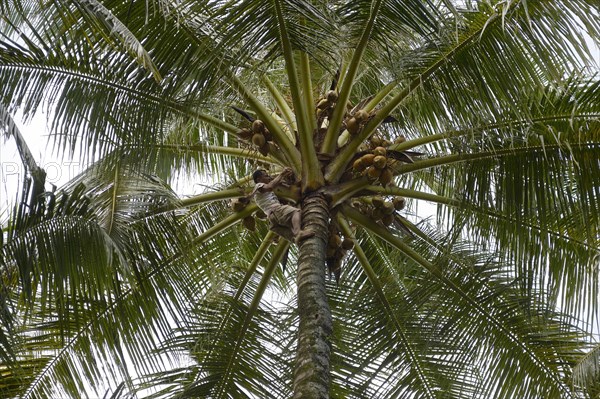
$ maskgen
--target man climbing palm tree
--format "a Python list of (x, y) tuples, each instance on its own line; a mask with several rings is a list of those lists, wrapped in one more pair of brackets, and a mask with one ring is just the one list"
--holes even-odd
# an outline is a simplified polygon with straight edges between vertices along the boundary
[(254, 189), (249, 196), (254, 196), (255, 201), (259, 208), (266, 214), (269, 221), (270, 230), (285, 238), (289, 241), (298, 243), (307, 238), (312, 237), (315, 233), (311, 230), (301, 230), (301, 212), (298, 208), (285, 204), (281, 203), (276, 195), (273, 191), (277, 186), (281, 185), (286, 177), (291, 176), (293, 172), (290, 168), (285, 168), (277, 177), (273, 178), (264, 170), (260, 169), (254, 172), (253, 179), (256, 184)]

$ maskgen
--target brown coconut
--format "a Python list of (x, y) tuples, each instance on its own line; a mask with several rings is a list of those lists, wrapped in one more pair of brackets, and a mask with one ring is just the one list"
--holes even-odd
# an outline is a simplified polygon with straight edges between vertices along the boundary
[(231, 207), (234, 212), (239, 212), (243, 210), (246, 206), (246, 203), (243, 202), (239, 199), (235, 199), (231, 201)]
[(342, 241), (341, 247), (345, 250), (349, 250), (353, 248), (354, 246), (354, 242), (352, 239), (346, 238)]
[(376, 168), (380, 169), (384, 169), (387, 163), (387, 159), (385, 156), (381, 155), (376, 155), (373, 160), (373, 164)]
[(384, 198), (380, 196), (373, 196), (371, 200), (372, 204), (377, 208), (378, 208), (382, 207), (385, 202)]
[(394, 221), (395, 216), (392, 214), (386, 214), (388, 215), (384, 215), (384, 216), (381, 220), (382, 222), (386, 227), (391, 225)]
[(400, 210), (404, 209), (404, 208), (406, 204), (406, 200), (404, 197), (398, 196), (396, 197), (394, 197), (393, 201), (392, 201), (396, 210), (400, 211)]
[(257, 119), (255, 120), (254, 120), (252, 124), (252, 128), (253, 132), (258, 133), (264, 133), (265, 127), (264, 121)]
[(253, 144), (257, 146), (257, 147), (261, 147), (265, 145), (266, 141), (266, 140), (265, 136), (261, 133), (256, 133), (252, 136), (252, 140)]
[(255, 231), (256, 227), (256, 223), (254, 217), (252, 216), (248, 216), (243, 219), (242, 223), (245, 228), (250, 231)]
[(376, 156), (385, 156), (387, 152), (386, 148), (382, 146), (378, 146), (373, 150), (373, 154)]
[(357, 121), (361, 122), (367, 119), (369, 114), (368, 113), (368, 112), (362, 109), (355, 112), (354, 117)]
[(270, 144), (267, 142), (266, 142), (261, 146), (259, 147), (259, 151), (263, 156), (267, 156), (271, 148)]
[(380, 175), (379, 178), (379, 182), (384, 186), (386, 186), (392, 182), (394, 175), (393, 177), (393, 172), (391, 168), (387, 167), (382, 170)]
[(362, 158), (359, 158), (355, 160), (353, 164), (353, 169), (359, 172), (362, 172), (366, 167), (367, 166), (363, 163)]
[(341, 237), (337, 234), (331, 234), (329, 237), (328, 245), (332, 247), (338, 248), (341, 245), (342, 241)]
[(351, 135), (355, 135), (358, 132), (359, 128), (359, 122), (353, 117), (351, 118), (349, 118), (346, 122), (346, 127), (349, 132)]
[(372, 165), (374, 160), (375, 156), (374, 154), (365, 154), (360, 158), (365, 166), (369, 166)]
[(380, 137), (372, 136), (369, 141), (372, 147), (375, 148), (381, 146), (383, 141)]
[(370, 179), (375, 180), (379, 178), (382, 172), (382, 170), (377, 168), (374, 166), (370, 166), (366, 169), (367, 177)]
[(237, 133), (237, 135), (240, 139), (250, 141), (253, 135), (253, 133), (250, 129), (246, 128), (241, 128)]
[(329, 103), (334, 103), (337, 101), (338, 97), (338, 93), (334, 90), (327, 91), (326, 98)]

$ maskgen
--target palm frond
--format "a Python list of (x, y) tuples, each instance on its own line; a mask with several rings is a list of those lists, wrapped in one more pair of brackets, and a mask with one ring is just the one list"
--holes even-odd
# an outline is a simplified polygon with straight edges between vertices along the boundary
[[(168, 75), (164, 75), (169, 84), (159, 86), (143, 72), (133, 67), (127, 54), (105, 60), (107, 51), (115, 50), (103, 40), (101, 28), (97, 40), (85, 40), (89, 36), (94, 36), (97, 32), (93, 26), (87, 26), (76, 11), (63, 9), (59, 3), (50, 3), (37, 10), (32, 10), (22, 16), (25, 20), (24, 25), (33, 30), (34, 41), (21, 34), (26, 43), (22, 45), (7, 36), (0, 45), (2, 61), (1, 72), (4, 101), (9, 103), (9, 110), (21, 104), (25, 106), (25, 116), (30, 117), (45, 104), (52, 112), (51, 132), (56, 136), (56, 148), (74, 150), (79, 143), (84, 155), (105, 155), (119, 145), (131, 143), (141, 144), (155, 141), (163, 136), (173, 121), (188, 120), (216, 125), (218, 129), (227, 128), (232, 134), (236, 129), (198, 111), (198, 106), (204, 103), (198, 97), (200, 90), (185, 84), (174, 86), (169, 83), (174, 80)], [(187, 34), (174, 28), (172, 34), (180, 39), (181, 50), (153, 42), (161, 52), (148, 48), (160, 70), (165, 61), (165, 46), (176, 53), (198, 57), (204, 50), (191, 43)], [(134, 36), (140, 34), (139, 29), (146, 35), (163, 26), (164, 20), (158, 16), (149, 20), (150, 26), (138, 26), (131, 31)], [(70, 38), (79, 34), (82, 40), (73, 42)], [(196, 48), (196, 52), (182, 49), (191, 45)], [(110, 10), (117, 17), (124, 11)], [(70, 47), (60, 46), (64, 41), (70, 41)], [(139, 17), (139, 8), (135, 9), (135, 22)], [(192, 61), (188, 58), (180, 61), (186, 65)], [(88, 63), (80, 63), (81, 58), (89, 59)], [(27, 87), (20, 85), (21, 81), (28, 81)], [(205, 111), (214, 106), (204, 104)], [(48, 19), (37, 19), (42, 14)], [(161, 34), (156, 38), (167, 38)], [(206, 83), (207, 89), (213, 86)]]
[(368, 34), (372, 44), (388, 46), (392, 43), (397, 43), (400, 38), (410, 38), (416, 41), (425, 39), (429, 35), (434, 35), (439, 26), (439, 11), (431, 1), (422, 2), (418, 1), (381, 1), (380, 9), (375, 13), (373, 12), (375, 7), (371, 1), (354, 1), (341, 5), (337, 13), (341, 16), (340, 23), (345, 28), (343, 32), (346, 36), (349, 48), (355, 48), (363, 33), (363, 29), (372, 16), (376, 17), (372, 33)]
[(161, 75), (148, 52), (144, 48), (142, 44), (128, 28), (105, 7), (99, 2), (95, 0), (79, 0), (75, 3), (83, 14), (85, 19), (89, 20), (91, 25), (97, 25), (100, 29), (105, 31), (107, 36), (112, 36), (124, 45), (128, 51), (136, 60), (140, 64), (149, 71), (158, 82), (162, 79)]
[[(592, 63), (593, 57), (580, 34), (579, 19), (562, 7), (571, 8), (561, 3), (551, 2), (545, 3), (534, 11), (529, 6), (527, 16), (520, 2), (511, 2), (510, 14), (502, 14), (483, 6), (477, 11), (471, 10), (466, 15), (465, 25), (457, 40), (453, 30), (433, 44), (420, 46), (412, 52), (398, 51), (405, 59), (395, 59), (393, 63), (401, 68), (402, 75), (397, 78), (399, 88), (348, 147), (342, 153), (339, 161), (329, 166), (328, 177), (338, 176), (349, 152), (353, 153), (359, 145), (379, 127), (383, 120), (401, 106), (402, 115), (396, 119), (414, 124), (416, 132), (436, 132), (448, 130), (448, 126), (470, 126), (495, 117), (498, 109), (513, 109), (523, 94), (523, 87), (544, 87), (548, 81), (556, 81)], [(578, 6), (590, 13), (584, 17), (588, 34), (595, 38), (600, 32), (597, 19), (587, 18), (597, 12), (583, 0)], [(553, 29), (558, 25), (564, 33), (556, 35)], [(570, 44), (574, 38), (581, 39)]]
[(573, 370), (573, 384), (583, 388), (588, 394), (592, 398), (596, 397), (600, 392), (600, 387), (598, 383), (598, 375), (600, 371), (600, 346), (597, 345), (578, 361)]
[[(254, 59), (263, 59), (268, 62), (283, 54), (280, 45), (280, 29), (276, 9), (275, 2), (257, 2), (249, 0), (239, 2), (230, 2), (224, 3), (216, 1), (208, 4), (212, 9), (210, 15), (220, 48), (235, 52), (241, 63)], [(324, 4), (301, 0), (296, 0), (281, 3), (281, 11), (286, 22), (286, 29), (293, 49), (299, 49), (311, 54), (325, 55), (329, 54), (330, 44), (334, 42), (336, 25)], [(327, 63), (327, 58), (321, 62)]]
[[(506, 373), (522, 373), (548, 379), (544, 387), (547, 395), (558, 395), (565, 394), (570, 391), (564, 380), (568, 370), (562, 366), (565, 360), (556, 361), (547, 359), (548, 353), (539, 350), (541, 344), (548, 339), (542, 332), (545, 328), (549, 328), (548, 321), (544, 321), (537, 334), (516, 330), (514, 326), (521, 325), (517, 320), (528, 319), (531, 309), (523, 311), (519, 306), (521, 295), (518, 291), (514, 299), (508, 294), (506, 285), (494, 286), (485, 279), (480, 279), (486, 275), (474, 275), (475, 279), (466, 282), (463, 275), (471, 268), (459, 265), (453, 266), (440, 258), (433, 262), (426, 261), (415, 249), (408, 246), (381, 227), (374, 224), (356, 211), (347, 208), (343, 211), (362, 226), (366, 226), (378, 235), (403, 252), (407, 257), (426, 269), (444, 288), (446, 295), (456, 296), (456, 302), (446, 302), (446, 306), (453, 306), (460, 302), (459, 307), (473, 306), (481, 320), (478, 324), (471, 325), (470, 328), (483, 328), (477, 332), (470, 330), (469, 338), (482, 337), (486, 343), (491, 339), (499, 341), (491, 347), (501, 347), (510, 342), (521, 355), (517, 357), (513, 351), (509, 357), (505, 357), (491, 349), (487, 354), (483, 353), (482, 363), (495, 365), (486, 372), (486, 379), (505, 378), (500, 376)], [(512, 397), (516, 395), (534, 395), (539, 394), (540, 385), (536, 384), (508, 387), (492, 385), (492, 397)], [(573, 325), (567, 329), (574, 332), (565, 332), (566, 322), (555, 318), (553, 331), (575, 348), (583, 349), (587, 345), (580, 334), (571, 335), (578, 330)], [(506, 366), (512, 362), (519, 361), (518, 371)], [(570, 356), (573, 349), (569, 349), (563, 356)], [(500, 282), (506, 278), (503, 274), (499, 274)], [(542, 304), (542, 313), (546, 312), (547, 306)], [(555, 336), (547, 343), (553, 345)], [(519, 377), (512, 378), (523, 378), (524, 374)]]

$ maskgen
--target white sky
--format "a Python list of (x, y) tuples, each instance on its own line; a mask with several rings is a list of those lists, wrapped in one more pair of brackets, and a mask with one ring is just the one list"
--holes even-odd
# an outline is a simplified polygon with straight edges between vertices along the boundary
[[(33, 155), (40, 166), (46, 170), (48, 182), (57, 185), (61, 185), (67, 182), (69, 176), (61, 170), (61, 160), (55, 155), (51, 154), (46, 147), (47, 139), (47, 132), (45, 126), (45, 117), (42, 115), (36, 116), (28, 125), (24, 125), (20, 120), (19, 115), (13, 117), (21, 133), (24, 137)], [(7, 215), (5, 213), (9, 203), (13, 203), (23, 180), (24, 167), (19, 156), (15, 142), (13, 138), (7, 139), (1, 136), (0, 143), (0, 221), (4, 221)]]

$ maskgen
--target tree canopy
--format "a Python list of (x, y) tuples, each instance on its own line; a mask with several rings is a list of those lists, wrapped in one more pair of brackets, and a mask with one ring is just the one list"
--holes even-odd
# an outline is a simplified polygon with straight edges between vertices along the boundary
[[(0, 266), (0, 392), (3, 397), (161, 397), (536, 398), (597, 398), (600, 393), (599, 298), (600, 232), (600, 68), (598, 64), (600, 13), (596, 0), (483, 0), (225, 1), (9, 0), (0, 4), (0, 131), (16, 144), (26, 170), (17, 202), (2, 226)], [(283, 200), (302, 208), (305, 223), (317, 233), (298, 246), (275, 236), (254, 203), (244, 200), (252, 189), (252, 172), (260, 167), (275, 175), (287, 166), (296, 174), (277, 194)], [(46, 111), (53, 149), (59, 154), (80, 153), (86, 169), (63, 187), (52, 188), (13, 119), (18, 112), (27, 120)]]

